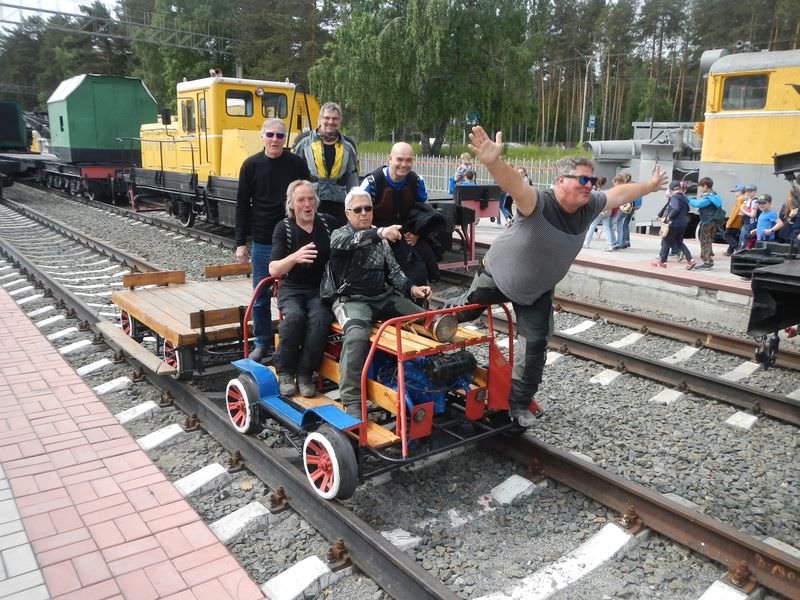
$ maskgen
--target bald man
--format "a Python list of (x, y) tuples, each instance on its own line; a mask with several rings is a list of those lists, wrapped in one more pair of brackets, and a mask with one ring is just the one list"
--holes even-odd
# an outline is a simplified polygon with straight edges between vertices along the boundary
[(388, 159), (388, 165), (378, 168), (366, 177), (362, 183), (361, 187), (370, 194), (374, 207), (374, 225), (381, 227), (397, 224), (404, 225), (412, 209), (417, 202), (427, 202), (427, 192), (423, 178), (413, 171), (414, 155), (412, 147), (404, 142), (398, 142), (392, 147)]

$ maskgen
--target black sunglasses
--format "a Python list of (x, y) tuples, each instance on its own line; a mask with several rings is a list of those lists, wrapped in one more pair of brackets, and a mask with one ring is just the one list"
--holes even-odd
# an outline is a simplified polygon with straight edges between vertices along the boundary
[(587, 176), (583, 175), (579, 176), (575, 175), (563, 175), (567, 178), (576, 179), (580, 185), (585, 185), (590, 182), (593, 187), (597, 182), (598, 178), (593, 176)]
[(274, 137), (278, 139), (283, 139), (286, 137), (286, 133), (278, 132), (272, 132), (268, 131), (263, 134), (265, 138), (272, 138)]
[(365, 206), (360, 206), (349, 209), (347, 209), (356, 214), (361, 214), (362, 212), (371, 213), (373, 209), (373, 206), (369, 205), (363, 205)]

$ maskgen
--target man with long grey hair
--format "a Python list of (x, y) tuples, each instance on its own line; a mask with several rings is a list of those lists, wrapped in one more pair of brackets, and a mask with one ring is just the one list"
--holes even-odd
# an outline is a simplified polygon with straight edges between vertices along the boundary
[[(483, 264), (463, 300), (467, 303), (492, 304), (511, 301), (516, 316), (517, 334), (524, 351), (515, 353), (509, 402), (511, 418), (524, 427), (531, 427), (540, 409), (534, 398), (543, 375), (547, 339), (552, 332), (552, 299), (555, 286), (566, 274), (582, 246), (587, 229), (600, 211), (613, 209), (665, 187), (667, 175), (657, 166), (651, 178), (645, 182), (624, 184), (605, 191), (592, 191), (596, 180), (593, 163), (588, 159), (579, 155), (558, 160), (553, 188), (542, 190), (527, 185), (511, 166), (502, 160), (502, 134), (497, 132), (494, 142), (479, 125), (472, 129), (469, 148), (487, 168), (490, 174), (506, 193), (514, 198), (518, 216), (511, 226), (496, 238), (483, 260)], [(478, 316), (462, 312), (457, 314), (462, 321)]]
[(309, 180), (297, 180), (288, 185), (286, 207), (287, 217), (275, 227), (272, 240), (272, 252), (269, 265), (270, 276), (282, 278), (278, 293), (278, 306), (282, 315), (279, 327), (280, 342), (274, 361), (278, 374), (281, 395), (291, 396), (299, 392), (305, 397), (315, 397), (316, 389), (311, 376), (321, 363), (333, 316), (329, 307), (320, 298), (320, 285), (330, 251), (331, 228), (326, 215), (317, 214), (319, 201)]

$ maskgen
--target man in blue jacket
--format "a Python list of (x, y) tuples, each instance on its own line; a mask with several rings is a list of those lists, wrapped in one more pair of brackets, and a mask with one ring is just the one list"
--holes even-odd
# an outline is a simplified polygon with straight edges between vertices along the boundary
[(713, 190), (713, 180), (707, 177), (703, 177), (698, 182), (698, 199), (688, 199), (690, 206), (699, 209), (699, 224), (697, 230), (701, 248), (701, 256), (703, 263), (694, 267), (698, 269), (710, 269), (714, 265), (712, 244), (716, 231), (717, 224), (715, 218), (716, 212), (721, 206), (721, 199)]

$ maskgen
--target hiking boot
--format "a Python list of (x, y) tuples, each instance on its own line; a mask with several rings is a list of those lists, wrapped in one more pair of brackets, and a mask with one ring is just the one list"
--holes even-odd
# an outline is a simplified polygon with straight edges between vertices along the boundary
[(257, 346), (248, 356), (251, 360), (262, 364), (269, 363), (272, 359), (274, 348), (270, 347)]
[(297, 381), (300, 393), (303, 397), (310, 398), (317, 396), (317, 389), (311, 376), (312, 375), (298, 375)]
[(651, 266), (656, 267), (664, 268), (665, 269), (667, 268), (667, 264), (664, 262), (659, 261), (661, 260), (656, 260), (651, 263)]
[(696, 261), (692, 260), (688, 260), (690, 261), (687, 261), (686, 269), (689, 270), (691, 270), (695, 268), (697, 264)]
[(279, 381), (279, 391), (282, 396), (291, 396), (296, 395), (298, 391), (295, 376), (287, 373), (280, 373), (278, 377)]
[(509, 415), (512, 420), (516, 421), (519, 426), (525, 428), (530, 428), (536, 423), (536, 416), (527, 408), (510, 408)]
[(359, 421), (361, 421), (361, 405), (360, 400), (359, 402), (345, 403), (344, 406), (345, 411), (348, 415), (353, 417)]

